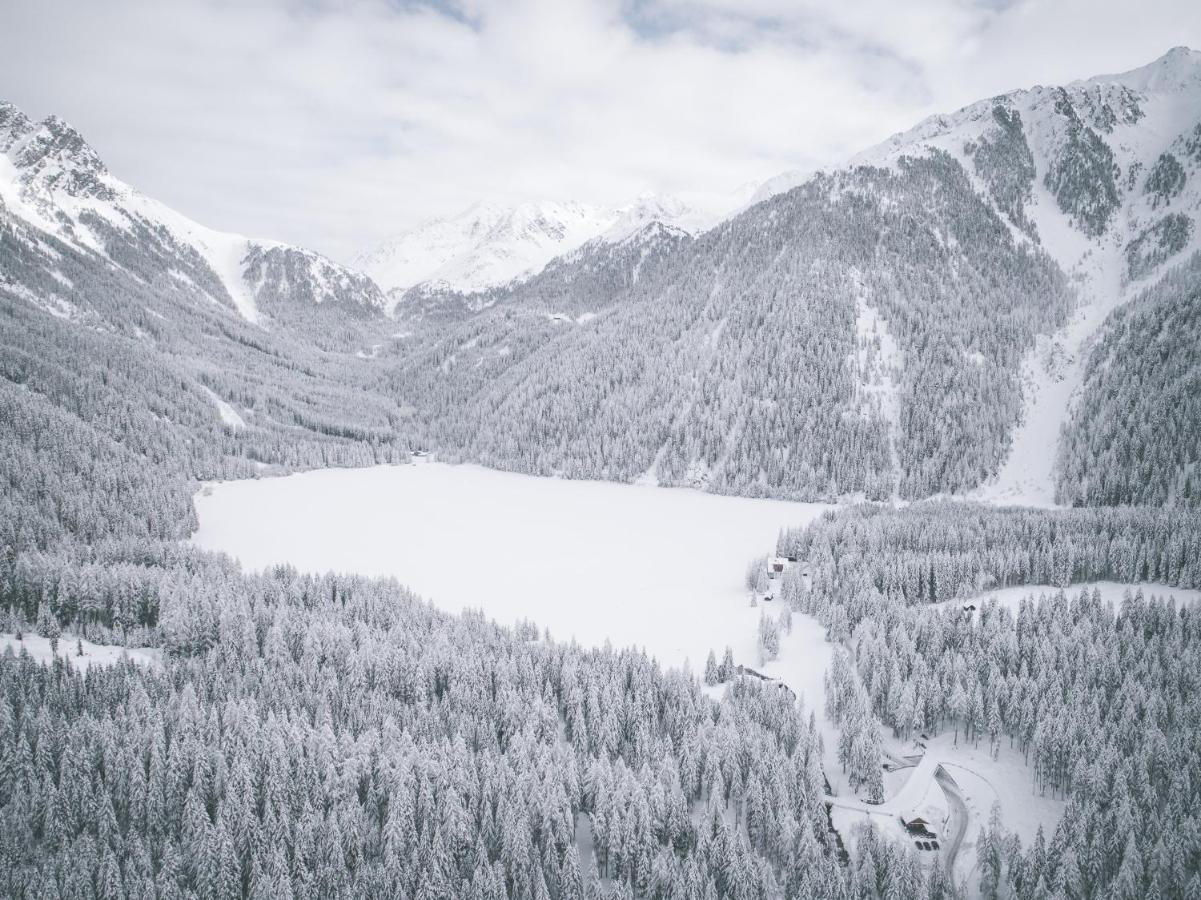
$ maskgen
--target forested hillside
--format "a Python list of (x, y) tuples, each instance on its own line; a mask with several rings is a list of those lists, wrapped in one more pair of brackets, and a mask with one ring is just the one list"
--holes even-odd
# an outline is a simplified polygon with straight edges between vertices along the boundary
[(10, 153), (18, 152), (23, 168), (0, 195), (0, 399), (5, 427), (0, 432), (4, 545), (14, 549), (49, 546), (64, 538), (90, 542), (110, 537), (176, 539), (188, 535), (193, 522), (190, 499), (199, 479), (248, 477), (265, 467), (291, 468), (398, 461), (408, 457), (403, 425), (406, 412), (397, 402), (368, 389), (372, 371), (360, 354), (376, 334), (382, 317), (373, 285), (307, 252), (279, 246), (248, 251), (247, 264), (255, 285), (253, 305), (240, 310), (226, 283), (184, 234), (135, 213), (149, 204), (107, 175), (92, 151), (63, 122), (33, 126), (8, 109)]
[[(345, 437), (384, 423), (399, 443), (523, 472), (693, 485), (717, 492), (811, 500), (858, 495), (870, 499), (968, 492), (1002, 475), (1008, 459), (1055, 458), (1053, 445), (1073, 394), (1087, 395), (1073, 421), (1127, 415), (1109, 410), (1109, 394), (1082, 386), (1094, 328), (1140, 289), (1151, 288), (1201, 241), (1193, 222), (1201, 204), (1201, 57), (1182, 48), (1139, 70), (1060, 87), (1013, 92), (922, 123), (844, 165), (816, 175), (696, 237), (656, 221), (619, 239), (593, 240), (519, 283), (464, 295), (426, 286), (404, 293), (390, 318), (384, 296), (371, 280), (305, 250), (213, 232), (156, 203), (114, 178), (79, 134), (56, 118), (35, 124), (8, 103), (0, 108), (1, 222), (6, 251), (0, 290), (69, 324), (114, 322), (118, 333), (213, 370), (258, 369), (266, 352), (291, 373), (270, 379), (282, 403), (309, 407), (300, 424)], [(1069, 426), (1058, 478), (1061, 497), (1074, 504), (1157, 500), (1191, 504), (1197, 429), (1126, 428), (1124, 438), (1083, 435)], [(1080, 466), (1107, 455), (1158, 470), (1135, 495), (1116, 474), (1081, 485)], [(160, 342), (147, 308), (190, 336), (199, 316), (227, 338), (182, 354)], [(349, 391), (363, 403), (329, 402), (303, 387), (307, 373), (320, 370), (327, 392)], [(1149, 357), (1147, 377), (1158, 382), (1181, 380)], [(216, 393), (246, 397), (254, 388), (228, 381)], [(1169, 305), (1144, 303), (1146, 321)], [(113, 302), (138, 290), (155, 299)]]
[[(661, 671), (641, 653), (584, 651), (539, 640), (536, 629), (503, 631), (477, 617), (451, 618), (432, 611), (393, 584), (278, 574), (249, 580), (216, 563), (197, 559), (191, 575), (169, 571), (160, 593), (162, 629), (175, 658), (161, 675), (127, 664), (82, 676), (61, 665), (43, 666), (5, 654), (0, 663), (0, 884), (7, 897), (42, 896), (51, 888), (63, 896), (480, 898), (693, 897), (844, 896), (846, 877), (829, 851), (815, 734), (804, 713), (776, 688), (744, 682), (720, 705), (703, 696), (693, 677)], [(927, 881), (913, 859), (882, 859), (881, 874), (909, 897)], [(581, 865), (578, 842), (585, 833), (598, 856), (602, 881)]]
[[(479, 618), (438, 615), (393, 583), (277, 574), (248, 578), (224, 560), (179, 547), (192, 525), (190, 498), (200, 478), (246, 477), (262, 470), (403, 460), (406, 408), (373, 389), (372, 342), (386, 326), (375, 305), (337, 292), (364, 289), (358, 281), (287, 248), (250, 248), (241, 260), (243, 281), (230, 280), (170, 228), (72, 207), (77, 197), (108, 204), (121, 194), (73, 138), (62, 159), (78, 176), (40, 192), (4, 194), (0, 291), (4, 556), (0, 560), (0, 627), (5, 633), (70, 631), (107, 643), (146, 642), (166, 647), (163, 672), (123, 664), (82, 675), (5, 652), (0, 658), (0, 878), (5, 896), (322, 897), (498, 897), (843, 896), (848, 878), (830, 850), (815, 732), (805, 713), (774, 687), (742, 684), (720, 706), (702, 695), (695, 678), (662, 671), (641, 653), (585, 651), (540, 640), (534, 627), (503, 631)], [(879, 861), (878, 875), (908, 893), (927, 882), (913, 860), (895, 852)]]
[[(969, 488), (996, 469), (1004, 452), (1006, 433), (1022, 409), (1017, 367), (1035, 333), (1052, 329), (1065, 318), (1071, 300), (1060, 271), (1038, 248), (1016, 241), (1003, 220), (974, 192), (963, 168), (945, 153), (903, 159), (895, 170), (864, 167), (814, 179), (694, 240), (630, 246), (625, 277), (572, 279), (557, 268), (500, 297), (456, 329), (442, 326), (428, 347), (402, 360), (396, 384), (414, 399), (432, 442), (486, 463), (530, 472), (631, 479), (649, 470), (665, 484), (699, 483), (719, 492), (815, 499), (859, 492), (876, 499)], [(856, 360), (865, 305), (880, 312), (906, 360), (896, 376), (900, 417), (893, 423), (870, 397)], [(597, 265), (587, 253), (573, 264), (578, 269)]]
[(1070, 419), (1065, 424), (1059, 452), (1059, 495), (1062, 503), (1093, 505), (1139, 504), (1201, 507), (1201, 255), (1196, 255), (1135, 300), (1113, 312), (1088, 360), (1083, 390)]

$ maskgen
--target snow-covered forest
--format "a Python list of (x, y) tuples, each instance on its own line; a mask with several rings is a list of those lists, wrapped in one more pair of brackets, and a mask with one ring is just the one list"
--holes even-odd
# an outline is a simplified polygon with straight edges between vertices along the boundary
[[(1201, 887), (1201, 857), (1196, 850), (1198, 741), (1201, 724), (1201, 631), (1198, 606), (1129, 591), (1118, 608), (1086, 590), (1074, 592), (1067, 586), (1089, 581), (1152, 582), (1183, 588), (1201, 587), (1201, 520), (1195, 512), (1124, 508), (1052, 512), (945, 503), (898, 509), (860, 507), (826, 517), (805, 529), (781, 534), (777, 552), (807, 557), (811, 585), (794, 569), (785, 575), (781, 596), (798, 610), (818, 616), (840, 647), (827, 678), (827, 706), (844, 726), (840, 758), (878, 797), (881, 754), (877, 729), (888, 727), (897, 738), (952, 730), (957, 740), (999, 748), (1002, 741), (1020, 751), (1038, 791), (1068, 798), (1066, 810), (1054, 830), (1024, 847), (996, 821), (979, 841), (979, 880), (968, 887), (989, 898), (1055, 896), (1188, 897)], [(1018, 612), (978, 598), (992, 588), (1012, 584), (1053, 584), (1064, 589), (1022, 601)]]
[(1144, 293), (1112, 314), (1101, 340), (1089, 357), (1080, 402), (1065, 426), (1059, 450), (1059, 492), (1062, 502), (1074, 505), (1140, 504), (1196, 507), (1201, 505), (1201, 446), (1195, 436), (1201, 432), (1201, 374), (1195, 362), (1201, 344), (1201, 255), (1196, 255)]

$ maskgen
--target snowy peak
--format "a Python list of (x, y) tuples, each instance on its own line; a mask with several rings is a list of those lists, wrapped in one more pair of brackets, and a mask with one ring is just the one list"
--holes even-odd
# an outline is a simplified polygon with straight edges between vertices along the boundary
[(272, 317), (294, 319), (307, 306), (331, 300), (353, 306), (352, 313), (382, 314), (384, 296), (371, 280), (310, 251), (209, 229), (140, 193), (110, 174), (100, 157), (77, 130), (56, 115), (35, 123), (12, 103), (0, 102), (0, 216), (13, 216), (38, 232), (48, 233), (104, 260), (105, 266), (126, 268), (142, 281), (152, 272), (170, 279), (176, 291), (193, 294), (231, 310), (251, 322), (263, 324)]
[(1152, 93), (1168, 93), (1195, 92), (1201, 89), (1201, 52), (1180, 45), (1172, 49), (1156, 60), (1144, 66), (1119, 74), (1097, 76), (1077, 83), (1072, 86), (1083, 84), (1094, 85), (1115, 82), (1137, 91)]
[(17, 171), (23, 197), (34, 202), (49, 202), (53, 193), (60, 192), (72, 197), (87, 197), (111, 201), (116, 195), (108, 172), (99, 156), (78, 131), (57, 116), (51, 116), (39, 123), (34, 123), (13, 104), (0, 102), (0, 148)]
[(574, 249), (607, 225), (608, 220), (600, 209), (582, 204), (545, 202), (508, 207), (483, 201), (450, 219), (432, 221), (388, 240), (372, 251), (356, 258), (352, 263), (369, 275), (386, 290), (404, 290), (421, 284), (436, 289), (475, 292), (504, 283), (541, 266), (561, 253)]
[(1023, 365), (1025, 408), (1006, 461), (980, 496), (1018, 498), (1028, 502), (1051, 503), (1055, 495), (1055, 449), (1082, 380), (1089, 354), (1110, 313), (1201, 248), (1201, 53), (1178, 47), (1148, 65), (1123, 73), (1098, 76), (1059, 86), (1039, 86), (980, 101), (951, 114), (932, 117), (856, 157), (851, 163), (900, 170), (905, 158), (941, 153), (956, 161), (975, 189), (1011, 227), (1014, 240), (1042, 249), (1056, 261), (1076, 290), (1076, 306), (1069, 322), (1053, 334), (1043, 335)]
[(0, 152), (7, 153), (14, 143), (26, 136), (35, 129), (34, 123), (14, 104), (0, 100)]
[(574, 202), (544, 201), (505, 206), (489, 202), (477, 203), (455, 218), (432, 221), (388, 240), (372, 251), (359, 256), (352, 262), (395, 296), (414, 287), (424, 293), (453, 292), (475, 294), (539, 272), (553, 259), (569, 254), (597, 238), (620, 242), (655, 221), (691, 232), (702, 226), (699, 215), (675, 197), (647, 194), (621, 207), (603, 207)]
[(284, 315), (290, 310), (334, 301), (349, 311), (368, 314), (383, 313), (384, 297), (377, 285), (367, 276), (333, 262), (314, 252), (281, 244), (269, 245), (248, 241), (246, 255), (241, 260), (243, 277), (250, 286), (256, 308), (274, 315)]
[(1152, 63), (1126, 73), (1094, 77), (1059, 87), (1036, 87), (981, 101), (948, 115), (933, 116), (854, 158), (851, 163), (893, 167), (901, 157), (943, 151), (957, 160), (1015, 228), (1043, 247), (1069, 274), (1086, 262), (1095, 288), (1114, 295), (1120, 285), (1153, 273), (1170, 259), (1182, 260), (1201, 234), (1195, 223), (1201, 214), (1201, 156), (1193, 152), (1201, 131), (1201, 53), (1178, 47)]
[(644, 194), (628, 205), (615, 211), (617, 215), (616, 221), (601, 235), (602, 239), (613, 242), (621, 241), (644, 230), (649, 225), (658, 224), (689, 232), (699, 230), (699, 222), (693, 223), (696, 212), (679, 199), (669, 195)]

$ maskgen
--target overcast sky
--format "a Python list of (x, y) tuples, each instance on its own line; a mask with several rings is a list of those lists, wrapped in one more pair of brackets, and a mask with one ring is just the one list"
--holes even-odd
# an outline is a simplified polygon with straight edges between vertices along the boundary
[(645, 191), (713, 196), (784, 171), (826, 166), (933, 113), (1003, 91), (1137, 67), (1179, 44), (1201, 47), (1201, 4), (1193, 0), (1048, 0), (1010, 3), (957, 0), (711, 0), (398, 2), (299, 0), (0, 0), (0, 94), (37, 118), (56, 112), (81, 130), (117, 176), (209, 226), (311, 246), (339, 258), (431, 217), (456, 213), (480, 198), (506, 202), (550, 197), (616, 204)]

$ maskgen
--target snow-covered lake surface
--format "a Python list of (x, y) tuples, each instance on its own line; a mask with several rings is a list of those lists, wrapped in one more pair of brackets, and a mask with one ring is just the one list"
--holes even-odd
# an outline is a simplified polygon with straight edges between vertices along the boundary
[(531, 477), (471, 465), (428, 464), (321, 470), (283, 477), (212, 484), (195, 498), (200, 527), (192, 540), (201, 547), (230, 554), (251, 571), (286, 562), (304, 571), (354, 572), (370, 576), (393, 576), (438, 606), (452, 612), (475, 607), (504, 625), (528, 617), (560, 640), (574, 638), (586, 645), (642, 646), (666, 665), (680, 666), (687, 660), (699, 675), (709, 650), (732, 646), (737, 661), (756, 666), (756, 630), (760, 609), (749, 607), (744, 578), (749, 560), (773, 550), (780, 527), (801, 525), (819, 516), (829, 506), (718, 496), (690, 490)]

